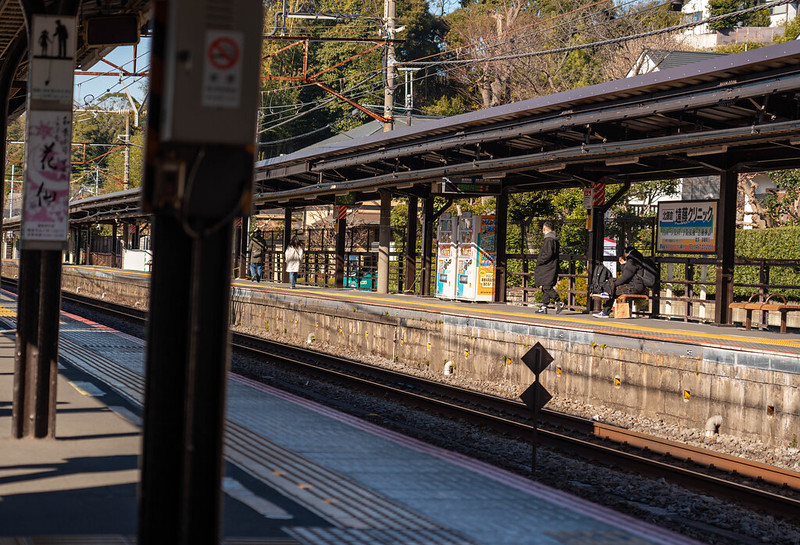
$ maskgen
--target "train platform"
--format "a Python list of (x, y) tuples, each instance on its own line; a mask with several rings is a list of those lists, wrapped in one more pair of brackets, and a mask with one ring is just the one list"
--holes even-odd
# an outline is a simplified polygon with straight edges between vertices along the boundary
[[(688, 544), (694, 541), (464, 456), (422, 443), (359, 419), (235, 375), (229, 375), (225, 447), (226, 462), (224, 528), (227, 543), (324, 545), (343, 544), (474, 545)], [(56, 435), (55, 440), (13, 440), (0, 433), (0, 543), (134, 543), (144, 361), (144, 342), (77, 316), (62, 313)], [(15, 298), (0, 295), (0, 368), (0, 391), (3, 397), (0, 424), (10, 430)]]
[(474, 303), (403, 294), (382, 294), (351, 289), (337, 289), (298, 285), (296, 289), (292, 289), (286, 284), (235, 280), (234, 287), (271, 293), (287, 298), (310, 299), (316, 304), (327, 302), (334, 304), (356, 304), (395, 310), (413, 311), (453, 317), (468, 325), (470, 320), (543, 327), (598, 335), (597, 339), (621, 346), (631, 345), (623, 339), (631, 338), (716, 348), (751, 350), (796, 356), (800, 356), (800, 334), (795, 330), (782, 334), (773, 329), (746, 329), (737, 326), (722, 327), (711, 324), (670, 319), (653, 319), (641, 314), (631, 319), (598, 318), (593, 315), (566, 309), (557, 315), (552, 307), (546, 315), (538, 313), (539, 304), (527, 306), (497, 303)]

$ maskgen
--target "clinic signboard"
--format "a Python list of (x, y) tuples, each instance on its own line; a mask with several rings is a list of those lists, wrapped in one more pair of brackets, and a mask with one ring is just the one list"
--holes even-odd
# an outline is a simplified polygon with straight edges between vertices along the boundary
[(658, 222), (657, 251), (669, 253), (716, 253), (718, 215), (718, 201), (684, 201), (658, 202)]

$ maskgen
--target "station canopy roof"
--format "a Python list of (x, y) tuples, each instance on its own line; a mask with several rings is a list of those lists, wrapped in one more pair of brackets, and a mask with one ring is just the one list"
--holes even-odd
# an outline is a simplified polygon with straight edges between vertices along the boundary
[(310, 148), (256, 163), (254, 206), (298, 207), (335, 202), (335, 197), (349, 194), (359, 200), (374, 199), (381, 188), (425, 197), (436, 192), (521, 192), (542, 189), (586, 186), (594, 182), (620, 183), (714, 175), (731, 169), (743, 172), (766, 171), (800, 167), (800, 40), (713, 59), (447, 118), (347, 142)]

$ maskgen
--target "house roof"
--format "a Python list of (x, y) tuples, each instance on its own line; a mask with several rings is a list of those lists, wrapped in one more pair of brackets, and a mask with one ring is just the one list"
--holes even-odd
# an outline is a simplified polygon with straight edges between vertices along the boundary
[(650, 50), (646, 53), (652, 59), (658, 70), (665, 70), (676, 67), (683, 66), (727, 55), (724, 53), (719, 53), (695, 51), (680, 51), (658, 50)]

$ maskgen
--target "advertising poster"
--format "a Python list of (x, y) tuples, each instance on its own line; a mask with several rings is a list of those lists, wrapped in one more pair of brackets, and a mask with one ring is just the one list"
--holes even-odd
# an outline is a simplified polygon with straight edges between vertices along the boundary
[(66, 244), (68, 227), (68, 218), (72, 117), (71, 112), (49, 111), (39, 111), (35, 110), (28, 113), (28, 144), (26, 148), (24, 198), (21, 233), (23, 247), (33, 249), (60, 249)]
[(657, 251), (672, 253), (716, 253), (717, 205), (718, 201), (675, 201), (675, 202), (658, 202), (658, 224)]

